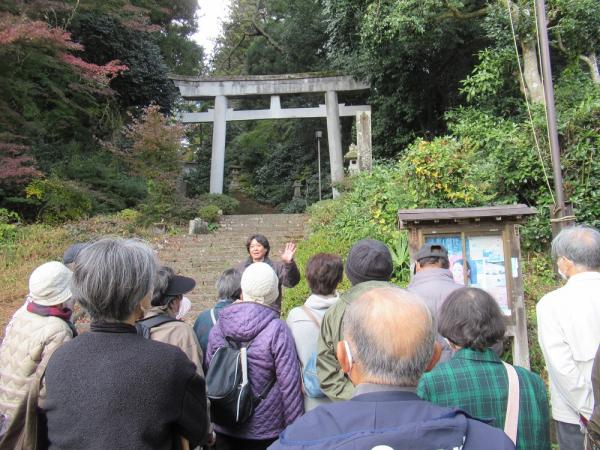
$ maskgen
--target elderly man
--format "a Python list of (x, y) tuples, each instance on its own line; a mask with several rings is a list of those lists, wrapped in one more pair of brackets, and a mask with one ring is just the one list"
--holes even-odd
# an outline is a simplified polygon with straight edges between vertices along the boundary
[[(300, 449), (361, 449), (382, 448), (405, 449), (514, 449), (514, 445), (502, 431), (471, 418), (459, 410), (437, 406), (417, 398), (415, 391), (419, 379), (432, 359), (436, 332), (430, 311), (416, 295), (399, 288), (380, 288), (367, 291), (347, 308), (344, 320), (344, 340), (337, 344), (337, 355), (343, 370), (356, 386), (355, 394), (350, 401), (324, 405), (308, 413), (286, 429), (271, 449), (295, 448)], [(392, 334), (389, 330), (402, 330)]]
[(555, 421), (558, 440), (561, 450), (583, 449), (584, 436), (580, 431), (579, 416), (591, 417), (593, 405), (593, 396), (591, 380), (592, 367), (600, 339), (600, 233), (591, 227), (576, 226), (562, 230), (552, 243), (552, 253), (562, 277), (568, 281), (564, 286), (545, 295), (537, 305), (538, 338), (548, 369), (552, 410), (552, 416)]
[[(415, 272), (407, 288), (409, 290), (417, 294), (423, 299), (430, 310), (435, 320), (437, 320), (439, 311), (445, 299), (453, 292), (463, 286), (454, 281), (453, 274), (449, 269), (449, 262), (448, 253), (445, 247), (437, 243), (426, 243), (419, 250), (415, 256)], [(438, 333), (438, 341), (442, 348), (442, 352), (440, 362), (444, 362), (451, 358), (453, 352), (443, 338)]]
[(388, 282), (391, 276), (393, 268), (391, 255), (388, 248), (380, 241), (369, 239), (365, 239), (356, 243), (351, 249), (346, 260), (345, 272), (353, 287), (343, 294), (340, 298), (325, 314), (322, 321), (320, 333), (317, 343), (317, 374), (322, 392), (332, 400), (346, 400), (351, 398), (354, 391), (354, 387), (344, 374), (336, 358), (337, 343), (342, 339), (342, 323), (346, 308), (365, 291), (373, 288), (391, 286)]

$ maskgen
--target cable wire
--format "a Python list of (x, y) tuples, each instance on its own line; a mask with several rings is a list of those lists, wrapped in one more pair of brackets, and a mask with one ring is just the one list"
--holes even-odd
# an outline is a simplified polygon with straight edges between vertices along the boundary
[[(516, 56), (523, 92), (527, 108), (530, 123), (535, 144), (537, 150), (544, 176), (550, 195), (552, 199), (552, 203), (556, 206), (556, 202), (552, 188), (549, 179), (547, 171), (545, 166), (541, 149), (538, 139), (534, 123), (529, 100), (527, 94), (527, 87), (524, 76), (519, 54), (518, 47), (512, 14), (512, 4), (511, 0), (507, 0), (508, 13)], [(538, 56), (539, 54), (539, 34), (537, 28), (537, 19), (536, 21), (536, 36), (538, 39)], [(546, 122), (548, 125), (547, 113), (546, 111)]]

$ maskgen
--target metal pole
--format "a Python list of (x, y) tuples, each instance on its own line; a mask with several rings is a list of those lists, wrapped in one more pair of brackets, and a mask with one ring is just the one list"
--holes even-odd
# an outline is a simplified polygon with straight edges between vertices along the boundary
[(317, 139), (318, 157), (318, 181), (319, 201), (323, 200), (322, 199), (321, 186), (321, 157), (320, 144), (320, 140), (322, 136), (322, 131), (316, 131), (315, 135), (316, 135)]
[[(560, 159), (560, 150), (558, 137), (554, 95), (547, 28), (546, 21), (546, 12), (544, 0), (535, 0), (541, 57), (543, 82), (544, 86), (545, 104), (548, 122), (548, 131), (550, 142), (556, 202), (556, 215), (559, 220), (566, 215), (562, 173)], [(558, 232), (563, 226), (563, 222), (558, 222)]]

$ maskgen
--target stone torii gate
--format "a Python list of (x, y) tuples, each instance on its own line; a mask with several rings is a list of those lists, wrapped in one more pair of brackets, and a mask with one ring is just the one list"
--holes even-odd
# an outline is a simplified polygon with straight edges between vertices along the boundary
[[(322, 76), (318, 74), (288, 74), (281, 75), (218, 77), (209, 78), (177, 76), (170, 77), (179, 89), (182, 97), (186, 100), (194, 100), (214, 98), (214, 108), (202, 113), (183, 113), (180, 120), (184, 123), (213, 122), (213, 132), (210, 183), (210, 193), (223, 193), (223, 188), (227, 121), (246, 120), (303, 118), (326, 117), (332, 183), (343, 181), (344, 174), (340, 116), (357, 116), (358, 147), (371, 146), (370, 105), (347, 106), (338, 102), (338, 92), (368, 90), (370, 86), (349, 76)], [(304, 93), (324, 93), (325, 104), (317, 107), (299, 108), (281, 108), (280, 95), (299, 94)], [(228, 108), (228, 98), (238, 98), (248, 96), (266, 96), (270, 96), (270, 109), (236, 110)], [(335, 188), (332, 193), (337, 196)]]

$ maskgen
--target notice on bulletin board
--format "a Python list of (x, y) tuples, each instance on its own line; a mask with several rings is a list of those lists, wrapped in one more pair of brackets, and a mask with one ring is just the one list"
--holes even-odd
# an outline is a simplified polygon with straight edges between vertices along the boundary
[[(503, 314), (510, 315), (510, 310), (508, 306), (508, 293), (506, 281), (506, 274), (502, 236), (467, 236), (465, 244), (467, 251), (466, 259), (462, 253), (462, 239), (460, 234), (441, 236), (427, 236), (424, 242), (442, 244), (448, 251), (448, 257), (453, 278), (457, 283), (466, 285), (480, 288), (490, 293), (497, 301)], [(519, 268), (513, 264), (513, 270)]]
[(467, 238), (467, 260), (475, 267), (475, 278), (471, 277), (471, 286), (478, 287), (487, 291), (495, 298), (504, 314), (509, 315), (510, 311), (508, 303), (507, 281), (505, 269), (505, 259), (503, 245), (503, 241), (501, 236), (474, 236)]

